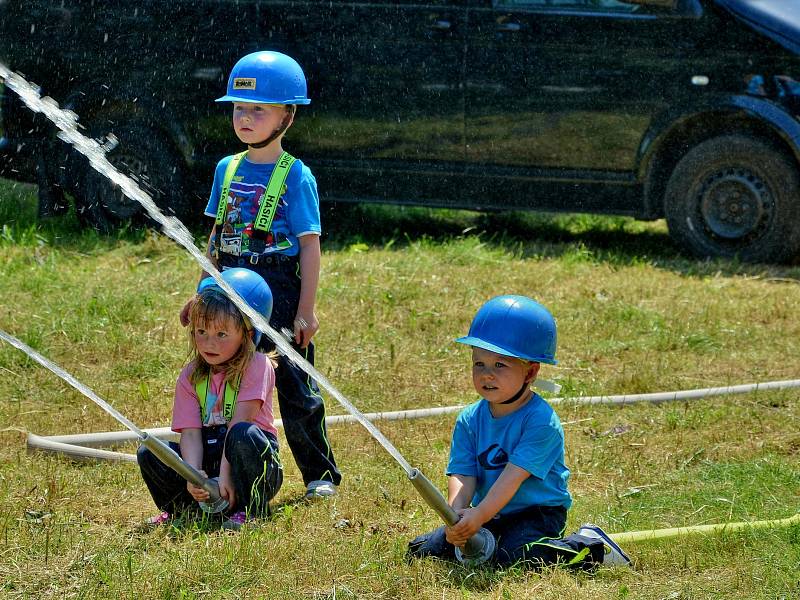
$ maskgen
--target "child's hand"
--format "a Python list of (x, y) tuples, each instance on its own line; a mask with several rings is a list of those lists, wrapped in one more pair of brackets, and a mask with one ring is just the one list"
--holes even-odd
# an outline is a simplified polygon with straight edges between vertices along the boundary
[(192, 306), (194, 303), (195, 297), (188, 300), (182, 309), (179, 316), (181, 325), (185, 327), (189, 325), (189, 317)]
[(462, 546), (481, 529), (484, 523), (481, 513), (475, 508), (466, 508), (455, 511), (460, 515), (460, 519), (456, 524), (445, 529), (447, 541), (455, 546)]
[(309, 344), (319, 328), (319, 324), (316, 316), (313, 311), (307, 314), (302, 314), (298, 312), (294, 321), (294, 341), (302, 348), (306, 348)]
[[(197, 502), (206, 502), (209, 498), (209, 494), (206, 490), (187, 481), (187, 490)], [(207, 477), (206, 473), (201, 470), (199, 471), (203, 476)]]
[(230, 507), (234, 507), (236, 501), (235, 488), (229, 473), (221, 473), (218, 481), (220, 494), (228, 503)]

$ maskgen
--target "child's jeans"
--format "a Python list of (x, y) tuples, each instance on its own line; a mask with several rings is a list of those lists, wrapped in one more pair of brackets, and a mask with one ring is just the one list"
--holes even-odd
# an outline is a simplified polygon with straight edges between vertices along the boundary
[[(325, 420), (325, 407), (318, 386), (314, 380), (284, 355), (280, 355), (275, 373), (278, 402), (285, 436), (305, 483), (317, 480), (327, 480), (338, 486), (341, 478), (327, 435)], [(283, 327), (293, 332), (300, 291), (299, 258), (276, 254), (259, 257), (258, 264), (252, 264), (248, 259), (219, 253), (219, 264), (223, 267), (242, 267), (250, 269), (264, 277), (272, 292), (274, 300), (270, 326), (279, 333)], [(307, 348), (302, 349), (292, 341), (291, 345), (310, 364), (314, 365), (314, 343), (310, 343)], [(264, 334), (258, 349), (266, 353), (275, 349), (274, 343)]]
[[(534, 506), (526, 510), (492, 519), (483, 526), (494, 535), (497, 545), (491, 564), (504, 567), (523, 561), (525, 566), (534, 567), (557, 563), (584, 568), (589, 568), (603, 562), (604, 550), (603, 541), (574, 534), (561, 539), (566, 525), (567, 510), (563, 507)], [(446, 541), (445, 528), (441, 527), (433, 531), (419, 536), (408, 544), (407, 558), (420, 558), (428, 556), (455, 561), (455, 547)]]
[[(283, 473), (278, 453), (278, 442), (273, 434), (262, 430), (253, 423), (239, 422), (228, 431), (226, 426), (203, 427), (203, 469), (209, 477), (217, 477), (219, 473), (223, 449), (230, 466), (236, 496), (234, 509), (238, 511), (247, 511), (253, 515), (267, 515), (269, 511), (269, 500), (273, 498), (282, 484)], [(145, 446), (140, 446), (137, 452), (137, 460), (144, 480), (158, 509), (172, 514), (199, 507), (188, 491), (185, 480), (169, 467), (165, 465)], [(171, 441), (170, 446), (180, 455), (180, 445)]]

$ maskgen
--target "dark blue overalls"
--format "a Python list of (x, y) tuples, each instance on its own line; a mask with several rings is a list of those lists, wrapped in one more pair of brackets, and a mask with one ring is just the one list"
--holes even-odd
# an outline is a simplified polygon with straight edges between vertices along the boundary
[[(285, 356), (280, 354), (275, 372), (279, 408), (287, 441), (306, 485), (311, 481), (324, 480), (339, 486), (341, 477), (328, 440), (325, 422), (325, 407), (316, 382)], [(251, 269), (263, 277), (270, 287), (274, 299), (273, 310), (269, 323), (272, 328), (279, 332), (284, 328), (294, 332), (294, 321), (299, 302), (300, 286), (299, 258), (276, 253), (254, 257), (239, 257), (219, 252), (218, 261), (220, 268), (233, 267), (243, 267)], [(305, 350), (292, 341), (292, 347), (310, 363), (314, 365), (314, 345), (312, 341)], [(264, 334), (257, 350), (270, 353), (276, 345)]]

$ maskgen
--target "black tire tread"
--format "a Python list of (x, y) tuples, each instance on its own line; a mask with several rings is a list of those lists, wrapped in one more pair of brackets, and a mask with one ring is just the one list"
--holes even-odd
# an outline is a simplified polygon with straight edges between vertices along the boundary
[[(800, 252), (800, 175), (796, 162), (769, 142), (744, 134), (732, 134), (711, 138), (690, 149), (678, 163), (668, 181), (664, 201), (664, 208), (669, 231), (676, 243), (701, 258), (720, 256), (730, 258), (738, 258), (746, 262), (786, 262), (795, 259)], [(713, 170), (730, 166), (742, 166), (754, 171), (769, 185), (775, 202), (775, 214), (766, 232), (753, 243), (723, 243), (706, 234), (702, 226), (693, 219), (694, 188)]]

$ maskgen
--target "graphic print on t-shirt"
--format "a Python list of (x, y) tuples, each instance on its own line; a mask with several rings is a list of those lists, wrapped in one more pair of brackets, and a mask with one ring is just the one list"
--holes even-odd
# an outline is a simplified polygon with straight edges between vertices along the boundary
[(478, 461), (482, 468), (486, 470), (494, 470), (503, 469), (508, 462), (509, 458), (505, 450), (495, 443), (490, 446), (478, 455)]
[(215, 393), (209, 388), (206, 397), (205, 413), (207, 416), (205, 426), (224, 425), (226, 422), (223, 413), (223, 408), (221, 398), (219, 398), (219, 394)]
[[(283, 232), (268, 231), (265, 236), (253, 237), (253, 223), (256, 219), (257, 213), (266, 190), (265, 185), (241, 182), (232, 182), (227, 200), (227, 211), (220, 233), (220, 250), (228, 254), (238, 256), (246, 253), (263, 254), (284, 251), (292, 246), (291, 242)], [(273, 221), (283, 219), (287, 205), (284, 195), (281, 194)]]

